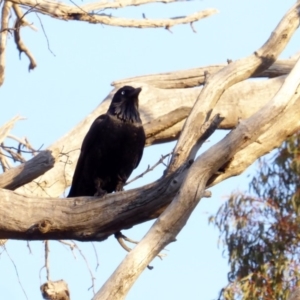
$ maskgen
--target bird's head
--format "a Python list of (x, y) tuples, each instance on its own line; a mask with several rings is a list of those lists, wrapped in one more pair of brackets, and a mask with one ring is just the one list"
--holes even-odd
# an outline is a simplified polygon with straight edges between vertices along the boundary
[(121, 120), (125, 122), (141, 122), (138, 109), (138, 96), (142, 89), (140, 88), (134, 88), (130, 86), (124, 86), (117, 91), (113, 97), (112, 101), (108, 110), (109, 114), (117, 116)]

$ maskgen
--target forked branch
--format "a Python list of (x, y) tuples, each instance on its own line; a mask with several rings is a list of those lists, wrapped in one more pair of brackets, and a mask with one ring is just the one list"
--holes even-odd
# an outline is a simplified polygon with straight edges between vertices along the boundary
[[(173, 201), (160, 216), (140, 243), (130, 252), (96, 295), (93, 300), (116, 299), (124, 299), (129, 290), (139, 275), (159, 252), (168, 244), (173, 241), (184, 226), (195, 207), (203, 196), (209, 178), (213, 175), (240, 150), (253, 142), (280, 118), (288, 106), (293, 105), (298, 97), (293, 95), (299, 92), (298, 88), (300, 83), (300, 59), (286, 82), (275, 97), (258, 112), (243, 122), (220, 142), (200, 156), (191, 167), (180, 188), (180, 192), (176, 194)], [(268, 41), (255, 55), (261, 61), (257, 61), (256, 57), (251, 56), (236, 63), (231, 64), (210, 78), (209, 83), (205, 86), (185, 124), (184, 128), (174, 152), (174, 156), (168, 171), (176, 170), (181, 161), (189, 157), (198, 148), (197, 143), (201, 134), (193, 132), (191, 137), (186, 134), (190, 130), (199, 130), (198, 124), (203, 126), (205, 120), (205, 115), (198, 111), (199, 103), (206, 101), (208, 109), (212, 109), (222, 94), (222, 90), (218, 90), (219, 81), (222, 76), (224, 82), (221, 88), (225, 89), (260, 69), (267, 68), (269, 63), (279, 55), (291, 36), (299, 25), (299, 13), (300, 3), (298, 2), (283, 18)], [(274, 44), (274, 36), (280, 37), (278, 41)], [(185, 143), (190, 139), (190, 147)]]
[[(190, 24), (217, 13), (218, 11), (214, 9), (209, 9), (197, 12), (187, 16), (177, 17), (166, 19), (157, 20), (151, 19), (133, 19), (117, 18), (102, 12), (98, 13), (94, 11), (115, 8), (119, 8), (132, 5), (140, 5), (152, 2), (162, 2), (160, 1), (140, 1), (102, 2), (80, 6), (78, 5), (71, 5), (55, 1), (40, 0), (37, 2), (34, 0), (13, 0), (12, 2), (29, 8), (34, 7), (37, 12), (62, 20), (72, 20), (81, 21), (98, 24), (113, 26), (139, 28), (170, 28), (176, 25), (183, 24)], [(165, 1), (169, 3), (174, 1)]]

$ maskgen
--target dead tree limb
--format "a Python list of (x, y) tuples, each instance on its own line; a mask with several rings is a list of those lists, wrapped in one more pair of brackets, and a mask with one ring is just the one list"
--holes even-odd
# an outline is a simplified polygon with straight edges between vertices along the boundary
[[(124, 299), (129, 290), (140, 274), (157, 254), (168, 244), (173, 241), (186, 223), (190, 215), (202, 197), (209, 179), (213, 175), (240, 150), (252, 143), (278, 120), (288, 107), (292, 105), (298, 97), (300, 80), (300, 59), (283, 86), (271, 101), (260, 110), (248, 119), (241, 122), (236, 129), (231, 131), (224, 139), (212, 147), (197, 159), (188, 172), (179, 191), (172, 202), (160, 216), (140, 243), (129, 253), (96, 295), (93, 299)], [(299, 11), (300, 3), (298, 2), (284, 17), (269, 40), (260, 50), (261, 62), (257, 63), (256, 58), (251, 56), (235, 64), (236, 69), (228, 66), (212, 77), (210, 82), (205, 87), (187, 120), (175, 151), (169, 170), (177, 169), (177, 162), (190, 156), (190, 150), (183, 147), (185, 131), (192, 128), (188, 124), (198, 125), (198, 118), (204, 124), (205, 120), (197, 111), (199, 102), (207, 101), (207, 112), (211, 109), (209, 104), (217, 102), (221, 95), (220, 91), (214, 91), (221, 75), (225, 81), (222, 87), (227, 87), (231, 85), (260, 68), (266, 67), (269, 61), (278, 56), (283, 47), (278, 47), (274, 52), (274, 37), (279, 38), (279, 45), (283, 46), (299, 25)], [(239, 64), (244, 61), (244, 70)], [(194, 136), (194, 143), (200, 137)]]
[[(159, 216), (159, 215), (171, 201), (178, 191), (190, 165), (185, 161), (181, 167), (157, 182), (138, 189), (106, 196), (100, 199), (88, 198), (65, 199), (63, 202), (61, 199), (45, 199), (33, 197), (28, 198), (9, 191), (1, 190), (0, 203), (1, 207), (0, 212), (0, 217), (3, 222), (0, 229), (0, 238), (33, 239), (56, 239), (101, 240), (113, 233), (120, 230)], [(299, 105), (299, 98), (296, 103), (285, 111), (280, 120), (274, 128), (275, 133), (279, 127), (287, 128), (279, 134), (274, 143), (262, 144), (263, 151), (266, 152), (273, 148), (273, 145), (283, 140), (295, 130), (299, 128), (299, 118), (297, 114), (289, 115), (289, 118), (294, 120), (293, 127), (284, 126), (287, 119), (285, 116), (293, 106), (296, 113)], [(253, 150), (250, 145), (243, 149), (245, 157), (251, 154), (253, 158), (256, 155), (249, 152)], [(13, 201), (16, 209), (12, 212), (9, 205)], [(197, 109), (201, 108), (202, 102), (198, 101), (197, 105)], [(45, 186), (41, 180), (41, 190)], [(20, 215), (15, 213), (20, 211)], [(279, 81), (279, 79), (271, 79)], [(230, 93), (230, 89), (226, 92)]]
[(55, 162), (58, 158), (59, 152), (57, 148), (56, 151), (45, 150), (26, 162), (14, 168), (9, 169), (4, 173), (0, 175), (0, 188), (8, 189), (9, 190), (13, 190), (30, 182), (42, 175), (54, 166)]
[[(50, 150), (57, 148), (62, 152), (66, 154), (65, 158), (57, 162), (53, 168), (33, 182), (24, 186), (19, 188), (17, 192), (25, 195), (37, 197), (57, 197), (62, 194), (66, 187), (70, 185), (74, 170), (77, 161), (82, 140), (94, 119), (101, 114), (106, 112), (112, 96), (115, 92), (114, 89), (99, 106), (81, 122), (68, 133), (48, 148)], [(262, 81), (245, 81), (237, 84), (227, 90), (222, 96), (215, 108), (215, 113), (221, 113), (225, 118), (220, 127), (222, 129), (227, 129), (234, 128), (240, 119), (247, 118), (264, 105), (278, 90), (284, 81), (284, 77), (280, 77)], [(147, 122), (153, 123), (169, 113), (181, 107), (188, 107), (192, 108), (199, 94), (201, 89), (162, 89), (153, 87), (146, 84), (137, 84), (143, 87), (140, 97), (140, 110), (144, 125), (148, 127)], [(183, 124), (183, 120), (173, 126), (153, 136), (150, 132), (146, 132), (148, 136), (152, 136), (147, 139), (147, 145), (177, 140)]]
[[(123, 7), (121, 2), (117, 4), (110, 2), (103, 2), (78, 6), (80, 5), (71, 5), (56, 1), (51, 1), (39, 0), (38, 4), (33, 0), (13, 0), (12, 2), (29, 8), (34, 7), (37, 12), (62, 20), (71, 20), (82, 21), (94, 24), (102, 24), (112, 26), (140, 28), (170, 28), (173, 26), (181, 24), (189, 24), (217, 13), (218, 11), (214, 9), (209, 9), (197, 12), (187, 16), (158, 20), (150, 19), (131, 19), (119, 18), (103, 13), (98, 13), (94, 11), (112, 8), (119, 8)], [(124, 1), (124, 6), (135, 5), (140, 5), (152, 2), (154, 1), (138, 1), (135, 3), (132, 1)]]
[[(118, 87), (129, 84), (133, 82), (138, 83), (146, 83), (154, 87), (166, 89), (174, 89), (196, 87), (205, 83), (205, 72), (208, 72), (210, 74), (214, 74), (222, 69), (228, 65), (224, 63), (224, 64), (215, 65), (202, 67), (191, 69), (165, 73), (148, 75), (141, 76), (135, 77), (114, 81), (112, 84), (113, 86)], [(288, 74), (294, 66), (297, 60), (293, 58), (294, 59), (282, 60), (277, 61), (267, 69), (262, 72), (258, 74), (253, 74), (252, 78), (261, 78), (263, 77), (272, 78)]]
[(5, 68), (5, 54), (6, 46), (7, 36), (9, 29), (9, 17), (12, 4), (13, 3), (9, 1), (5, 1), (2, 7), (1, 18), (0, 40), (0, 86), (3, 84), (5, 76), (4, 74)]
[(0, 145), (3, 142), (8, 135), (11, 130), (14, 126), (16, 122), (20, 120), (24, 120), (25, 119), (19, 116), (16, 116), (9, 121), (0, 127)]

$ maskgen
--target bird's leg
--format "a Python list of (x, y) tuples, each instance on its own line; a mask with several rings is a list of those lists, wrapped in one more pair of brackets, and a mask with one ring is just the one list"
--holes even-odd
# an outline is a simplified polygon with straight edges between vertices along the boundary
[(95, 192), (94, 196), (98, 197), (102, 197), (106, 195), (107, 193), (106, 191), (101, 188), (102, 183), (103, 181), (99, 178), (98, 177), (95, 181), (96, 194)]
[(117, 185), (115, 191), (117, 192), (125, 190), (123, 189), (124, 183), (121, 181), (119, 181)]
[(119, 175), (118, 177), (119, 181), (118, 181), (115, 191), (117, 192), (125, 190), (123, 188), (125, 184), (126, 180), (127, 179), (123, 178)]

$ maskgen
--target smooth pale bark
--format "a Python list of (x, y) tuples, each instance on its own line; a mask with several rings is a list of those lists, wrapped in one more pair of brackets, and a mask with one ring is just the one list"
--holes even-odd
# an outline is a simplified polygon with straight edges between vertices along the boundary
[(10, 9), (12, 5), (12, 2), (6, 0), (2, 7), (1, 15), (0, 42), (0, 86), (3, 84), (5, 76), (4, 73), (5, 67), (6, 47), (6, 46), (8, 31), (6, 30), (9, 26), (8, 27), (9, 19), (10, 14), (9, 16)]
[[(294, 94), (298, 87), (300, 81), (299, 62), (285, 81), (284, 77), (257, 82), (240, 81), (259, 74), (271, 65), (288, 42), (293, 33), (299, 25), (299, 10), (299, 1), (284, 17), (264, 46), (247, 58), (231, 63), (216, 73), (206, 77), (204, 88), (184, 89), (180, 88), (174, 89), (157, 88), (146, 83), (136, 83), (131, 85), (143, 87), (140, 102), (142, 116), (147, 132), (147, 145), (177, 138), (181, 130), (181, 123), (184, 125), (170, 165), (162, 178), (156, 182), (134, 190), (107, 195), (103, 198), (85, 197), (62, 199), (56, 198), (70, 183), (82, 139), (95, 117), (106, 111), (115, 89), (97, 109), (68, 134), (48, 149), (59, 149), (62, 162), (56, 162), (53, 168), (35, 181), (20, 188), (15, 192), (0, 189), (0, 239), (6, 238), (39, 240), (46, 239), (73, 239), (85, 241), (99, 241), (120, 230), (159, 217), (149, 232), (134, 250), (130, 253), (95, 297), (95, 299), (123, 299), (134, 282), (142, 271), (164, 246), (173, 241), (178, 233), (184, 226), (193, 210), (205, 192), (205, 188), (238, 173), (263, 153), (268, 152), (299, 128), (299, 112), (300, 102), (298, 94)], [(221, 141), (199, 157), (191, 164), (196, 152), (207, 136), (207, 129), (211, 134), (211, 119), (219, 112), (224, 119), (219, 128), (236, 128)], [(217, 172), (221, 167), (226, 170), (223, 175)], [(279, 134), (274, 135), (271, 130)], [(183, 119), (188, 115), (187, 121)]]
[[(124, 5), (110, 2), (111, 1), (103, 2), (101, 1), (80, 6), (56, 1), (39, 0), (38, 4), (33, 0), (14, 0), (11, 2), (27, 7), (32, 8), (34, 7), (37, 12), (62, 20), (72, 20), (88, 22), (94, 24), (102, 24), (112, 26), (139, 28), (155, 28), (162, 27), (168, 29), (173, 26), (181, 24), (191, 24), (202, 19), (210, 16), (219, 12), (215, 9), (207, 9), (203, 11), (199, 11), (187, 16), (170, 18), (168, 19), (130, 19), (114, 17), (108, 14), (102, 13), (96, 13), (93, 11), (114, 8), (121, 8), (125, 6), (138, 5), (154, 2), (162, 2), (160, 1), (128, 1), (124, 2)], [(173, 1), (165, 1), (169, 3)]]
[[(213, 175), (238, 152), (254, 142), (282, 116), (287, 109), (295, 103), (298, 97), (300, 80), (300, 59), (278, 93), (261, 109), (248, 119), (240, 122), (236, 129), (231, 131), (225, 138), (200, 156), (190, 168), (178, 192), (172, 202), (159, 217), (142, 240), (125, 258), (93, 299), (97, 300), (112, 299), (124, 299), (129, 290), (140, 274), (157, 254), (168, 244), (174, 240), (187, 221), (190, 215), (203, 195), (209, 178)], [(206, 102), (207, 107), (205, 113), (209, 113), (222, 94), (222, 90), (242, 79), (249, 74), (265, 66), (270, 59), (274, 59), (284, 47), (286, 43), (299, 25), (299, 11), (300, 3), (298, 2), (284, 17), (263, 47), (255, 55), (260, 54), (264, 57), (259, 65), (255, 57), (251, 56), (237, 62), (234, 66), (230, 65), (212, 77), (201, 93), (186, 122), (175, 149), (172, 161), (168, 171), (176, 170), (178, 165), (181, 161), (191, 157), (191, 153), (197, 149), (195, 145), (201, 136), (197, 135), (196, 131), (202, 128), (206, 121), (205, 116), (200, 112), (198, 103)], [(189, 139), (194, 139), (194, 144), (188, 145)], [(219, 82), (221, 77), (225, 82)], [(194, 131), (188, 135), (189, 131)]]
[(19, 116), (17, 116), (13, 118), (0, 127), (0, 145), (3, 142), (11, 130), (14, 126), (17, 121), (25, 119)]
[[(30, 198), (20, 196), (11, 192), (2, 190), (0, 199), (1, 203), (0, 218), (3, 222), (0, 229), (1, 238), (10, 237), (20, 239), (52, 239), (60, 238), (84, 240), (101, 240), (118, 230), (129, 227), (144, 221), (157, 217), (171, 200), (177, 192), (188, 169), (187, 164), (180, 169), (159, 181), (139, 189), (107, 196), (101, 199), (87, 198), (67, 199), (63, 201), (59, 199), (43, 199), (31, 196)], [(232, 101), (235, 88), (244, 85), (248, 86), (246, 81), (229, 88), (223, 95), (226, 103), (222, 107), (222, 101), (217, 102), (224, 111), (227, 104), (228, 110), (228, 120), (232, 114), (229, 108), (236, 108), (240, 113), (245, 111), (245, 115), (252, 115), (256, 105), (251, 106), (255, 101), (249, 102), (253, 93), (246, 92), (243, 98), (240, 93), (236, 93), (236, 103)], [(260, 144), (260, 153), (269, 151), (299, 127), (296, 103), (290, 110), (296, 112), (288, 117), (284, 114), (282, 117), (287, 123), (294, 119), (293, 127), (287, 126), (286, 130), (281, 132), (272, 143)], [(283, 78), (279, 78), (268, 81), (250, 83), (262, 87), (257, 89), (268, 94), (274, 85), (277, 91)], [(256, 152), (249, 146), (243, 149), (245, 165), (251, 163), (258, 157)], [(9, 209), (8, 204), (14, 201), (16, 209), (13, 213)], [(227, 177), (234, 175), (229, 168), (222, 176)], [(282, 120), (273, 131), (279, 131), (279, 127), (285, 127)], [(197, 109), (201, 109), (202, 102), (198, 100)], [(233, 115), (237, 124), (239, 113)], [(264, 85), (271, 82), (270, 87), (266, 89)], [(108, 99), (100, 107), (108, 104)], [(68, 138), (72, 142), (72, 134)], [(94, 119), (90, 115), (88, 119)], [(244, 87), (242, 90), (248, 91)], [(260, 106), (265, 103), (260, 102)], [(21, 213), (16, 215), (16, 211)], [(234, 164), (234, 158), (231, 163)]]
[[(115, 232), (154, 218), (158, 217), (161, 212), (171, 201), (181, 186), (186, 170), (181, 170), (182, 173), (175, 174), (173, 178), (168, 178), (141, 188), (115, 194), (108, 195), (101, 199), (90, 198), (62, 199), (28, 197), (22, 196), (10, 191), (0, 189), (0, 238), (33, 239), (62, 239), (92, 240), (96, 241), (104, 239)], [(296, 131), (300, 129), (300, 97), (297, 101), (285, 111), (272, 127), (259, 136), (256, 141), (235, 154), (223, 173), (211, 177), (208, 185), (214, 185), (229, 177), (237, 175), (262, 155), (269, 152), (275, 147), (279, 146), (285, 139)], [(53, 228), (46, 232), (37, 229), (43, 227), (44, 220), (51, 220)], [(14, 203), (14, 210), (11, 210), (11, 203)]]
[[(197, 87), (200, 85), (205, 83), (207, 75), (205, 74), (213, 74), (219, 71), (223, 68), (229, 64), (220, 64), (216, 65), (202, 67), (191, 69), (165, 73), (148, 75), (141, 76), (135, 77), (114, 81), (111, 85), (118, 87), (129, 84), (133, 82), (137, 82), (146, 83), (152, 86), (165, 89), (188, 88), (193, 87)], [(267, 77), (271, 78), (279, 76), (288, 74), (294, 66), (297, 58), (298, 57), (287, 60), (278, 60), (271, 66), (266, 70), (258, 74), (253, 74), (252, 78)]]
[[(66, 188), (70, 185), (77, 160), (82, 141), (91, 124), (95, 118), (106, 111), (113, 95), (115, 91), (114, 89), (96, 109), (68, 133), (48, 148), (49, 150), (58, 149), (62, 152), (60, 160), (56, 162), (54, 168), (49, 171), (35, 181), (16, 190), (19, 193), (30, 196), (39, 197), (57, 197), (61, 195)], [(177, 139), (183, 125), (183, 121), (153, 136), (151, 132), (151, 127), (147, 122), (156, 123), (166, 115), (177, 109), (182, 107), (191, 109), (200, 93), (201, 88), (195, 89), (181, 89), (169, 90), (157, 88), (144, 84), (143, 89), (140, 95), (140, 109), (143, 121), (146, 127), (147, 139), (147, 144), (149, 145), (161, 142), (171, 141)], [(226, 119), (221, 123), (220, 128), (227, 129), (235, 127), (239, 119), (243, 119), (248, 117), (264, 105), (278, 90), (284, 81), (284, 77), (280, 77), (271, 79), (258, 81), (246, 81), (236, 84), (225, 92), (216, 106), (214, 112), (222, 115)], [(156, 125), (153, 125), (156, 132)]]

